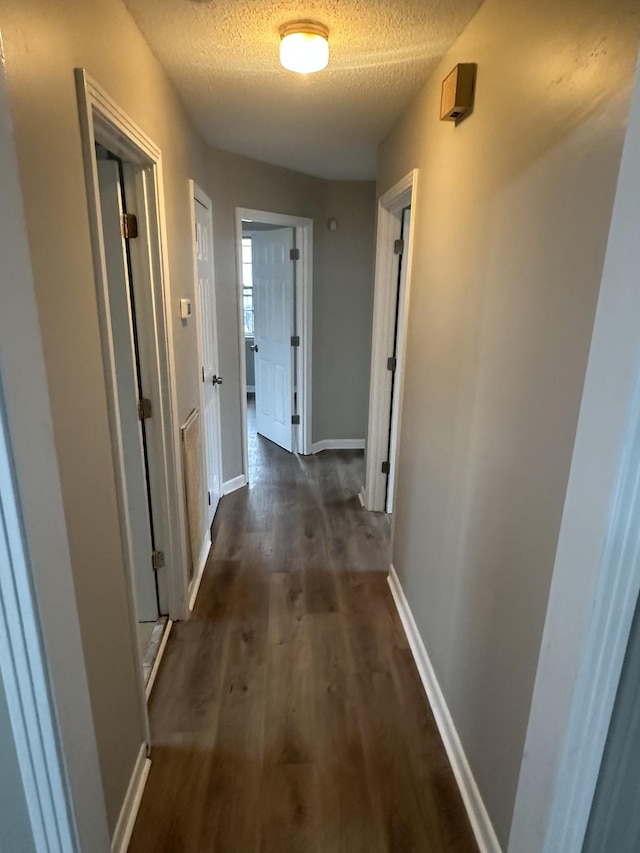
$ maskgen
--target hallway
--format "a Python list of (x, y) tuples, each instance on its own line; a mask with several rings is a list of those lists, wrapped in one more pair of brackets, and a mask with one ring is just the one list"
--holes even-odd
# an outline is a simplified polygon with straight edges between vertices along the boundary
[(131, 853), (217, 851), (285, 853), (372, 853), (388, 851), (467, 853), (477, 850), (461, 800), (388, 589), (388, 523), (385, 517), (364, 513), (356, 496), (364, 473), (362, 452), (323, 453), (314, 457), (296, 458), (259, 436), (252, 444), (252, 484), (224, 498), (214, 522), (214, 545), (191, 620), (174, 625), (150, 704), (153, 762), (130, 847)]

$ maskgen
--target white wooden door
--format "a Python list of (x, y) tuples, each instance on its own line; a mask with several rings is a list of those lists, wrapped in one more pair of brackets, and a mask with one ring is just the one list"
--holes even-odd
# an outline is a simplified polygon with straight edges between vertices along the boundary
[(110, 160), (98, 160), (98, 172), (106, 267), (108, 282), (115, 369), (117, 380), (117, 398), (113, 403), (116, 407), (121, 431), (126, 481), (125, 496), (132, 556), (137, 616), (138, 621), (157, 621), (158, 615), (156, 581), (152, 565), (153, 548), (146, 468), (143, 444), (142, 424), (138, 417), (139, 390), (135, 351), (134, 325), (126, 248), (121, 229), (122, 195), (118, 163)]
[(290, 255), (293, 244), (293, 228), (284, 228), (275, 230), (252, 232), (252, 259), (255, 343), (256, 431), (291, 453), (293, 446), (292, 414), (294, 410), (293, 353), (291, 342), (294, 326), (294, 264)]
[(196, 187), (194, 200), (196, 231), (196, 251), (198, 286), (198, 306), (197, 310), (200, 333), (200, 344), (202, 371), (202, 395), (206, 484), (207, 525), (211, 526), (222, 492), (222, 479), (220, 387), (221, 381), (218, 355), (216, 302), (213, 257), (213, 238), (211, 200)]

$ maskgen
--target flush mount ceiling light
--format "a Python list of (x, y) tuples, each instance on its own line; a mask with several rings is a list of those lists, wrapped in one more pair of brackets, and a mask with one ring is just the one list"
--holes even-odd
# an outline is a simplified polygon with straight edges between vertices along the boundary
[(303, 74), (308, 74), (322, 70), (327, 66), (329, 57), (329, 49), (328, 40), (329, 32), (327, 27), (319, 23), (311, 21), (299, 21), (286, 24), (280, 30), (281, 41), (280, 50), (280, 60), (283, 67), (292, 71)]

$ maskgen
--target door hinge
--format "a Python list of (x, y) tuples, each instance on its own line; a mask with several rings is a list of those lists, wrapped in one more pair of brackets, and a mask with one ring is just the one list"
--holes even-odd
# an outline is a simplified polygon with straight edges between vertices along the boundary
[(291, 346), (294, 347), (299, 347), (300, 345), (300, 337), (296, 335), (295, 336), (291, 336)]
[(300, 425), (301, 422), (299, 413), (294, 415), (292, 415), (292, 420), (291, 418), (292, 425)]
[(122, 236), (126, 239), (134, 239), (138, 237), (138, 227), (137, 218), (134, 214), (126, 213), (121, 216), (121, 224)]
[(154, 571), (157, 571), (165, 566), (165, 558), (164, 553), (160, 551), (154, 550), (152, 553), (151, 562), (152, 560), (152, 567)]
[(212, 500), (212, 495), (211, 490), (208, 490), (208, 494), (207, 492), (208, 498), (208, 505), (211, 506)]
[(292, 248), (290, 251), (290, 260), (295, 261), (301, 260), (300, 259), (300, 249), (296, 248)]
[(394, 241), (394, 255), (403, 255), (404, 251), (404, 239), (398, 239)]
[(205, 381), (205, 370), (204, 366), (201, 367), (202, 380), (203, 384)]
[(152, 414), (152, 404), (150, 399), (142, 397), (138, 401), (137, 407), (138, 409), (138, 419), (141, 421), (151, 418)]
[(395, 372), (397, 368), (397, 358), (395, 357), (389, 357), (387, 360), (387, 370), (393, 372)]
[(381, 470), (383, 474), (389, 474), (390, 472), (390, 462), (388, 461), (384, 461), (381, 466)]

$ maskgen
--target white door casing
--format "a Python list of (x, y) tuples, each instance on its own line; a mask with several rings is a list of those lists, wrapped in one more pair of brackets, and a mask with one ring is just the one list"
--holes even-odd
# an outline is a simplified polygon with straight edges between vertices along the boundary
[(133, 317), (131, 305), (129, 273), (124, 240), (120, 224), (123, 208), (119, 169), (117, 161), (100, 159), (97, 163), (105, 256), (109, 293), (109, 306), (114, 349), (115, 369), (126, 483), (125, 490), (130, 541), (132, 546), (135, 600), (138, 621), (157, 621), (158, 610), (155, 580), (151, 559), (152, 553), (152, 540), (141, 424), (138, 418), (137, 407), (139, 393), (135, 362)]
[(293, 436), (292, 415), (294, 411), (293, 352), (291, 342), (294, 326), (294, 268), (290, 253), (293, 246), (293, 228), (284, 228), (270, 231), (252, 233), (252, 261), (254, 298), (256, 415), (257, 432), (291, 453), (293, 449)]
[(211, 526), (222, 492), (221, 415), (219, 385), (220, 375), (217, 334), (217, 317), (213, 254), (212, 201), (194, 184), (195, 249), (197, 278), (196, 320), (199, 327), (199, 342), (202, 371), (202, 404), (204, 431), (205, 479), (207, 493), (204, 497), (207, 508), (207, 527)]

